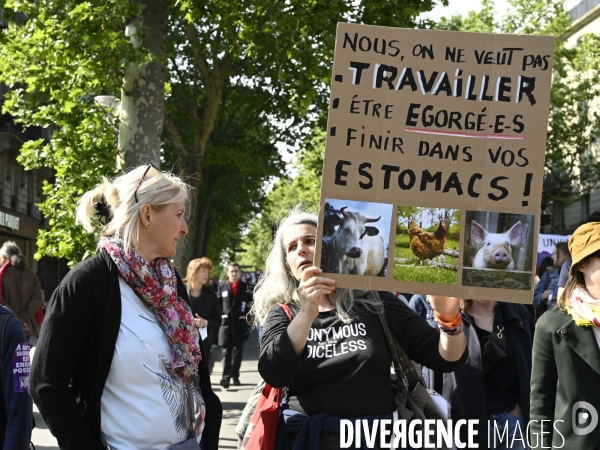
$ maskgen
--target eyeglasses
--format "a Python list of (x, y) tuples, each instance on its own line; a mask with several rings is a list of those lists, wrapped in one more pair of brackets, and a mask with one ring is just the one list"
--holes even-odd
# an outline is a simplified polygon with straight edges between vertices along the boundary
[(151, 162), (147, 167), (138, 184), (134, 192), (134, 197), (137, 204), (138, 202), (137, 195), (137, 191), (138, 191), (146, 176), (151, 168), (155, 168), (156, 169), (155, 167)]

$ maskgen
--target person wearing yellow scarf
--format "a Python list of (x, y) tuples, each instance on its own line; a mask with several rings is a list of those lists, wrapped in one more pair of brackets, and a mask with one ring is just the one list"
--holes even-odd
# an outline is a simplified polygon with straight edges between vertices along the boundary
[(568, 282), (556, 308), (542, 315), (536, 325), (533, 347), (533, 360), (531, 382), (531, 405), (529, 439), (532, 448), (552, 448), (597, 449), (600, 442), (599, 412), (600, 408), (600, 313), (600, 222), (592, 222), (580, 226), (572, 235), (569, 241), (572, 263)]

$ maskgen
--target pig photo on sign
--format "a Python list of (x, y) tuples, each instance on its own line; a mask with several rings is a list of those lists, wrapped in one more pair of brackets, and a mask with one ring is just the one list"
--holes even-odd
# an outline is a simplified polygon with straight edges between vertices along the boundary
[(463, 252), (462, 285), (467, 286), (519, 290), (531, 290), (533, 281), (535, 260), (534, 242), (535, 238), (535, 215), (477, 210), (479, 211), (466, 211), (465, 233)]
[(521, 243), (523, 227), (520, 221), (516, 223), (507, 231), (503, 233), (491, 233), (473, 219), (471, 226), (471, 240), (473, 244), (482, 246), (478, 251), (474, 259), (473, 264), (473, 268), (484, 269), (515, 270), (516, 266), (512, 256), (512, 249)]
[(333, 273), (369, 276), (385, 276), (392, 209), (391, 205), (344, 200), (327, 199), (324, 207), (321, 268), (326, 272)]

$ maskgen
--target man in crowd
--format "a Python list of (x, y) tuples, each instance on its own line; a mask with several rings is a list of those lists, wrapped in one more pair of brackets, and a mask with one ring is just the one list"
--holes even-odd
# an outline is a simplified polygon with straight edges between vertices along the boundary
[(39, 335), (39, 326), (36, 319), (36, 312), (43, 300), (43, 296), (40, 283), (36, 274), (25, 267), (25, 259), (16, 243), (12, 241), (7, 241), (0, 248), (0, 277), (2, 285), (0, 296), (0, 302), (11, 310), (12, 314), (22, 323), (25, 333), (29, 339), (33, 337), (37, 338)]
[(218, 294), (222, 308), (222, 322), (219, 331), (219, 345), (222, 350), (222, 362), (223, 374), (220, 383), (224, 388), (229, 388), (230, 382), (236, 386), (240, 386), (239, 372), (243, 356), (243, 347), (249, 336), (250, 327), (246, 317), (251, 307), (252, 295), (248, 291), (248, 285), (240, 279), (241, 273), (239, 265), (234, 262), (230, 262), (227, 268), (227, 281), (219, 285)]

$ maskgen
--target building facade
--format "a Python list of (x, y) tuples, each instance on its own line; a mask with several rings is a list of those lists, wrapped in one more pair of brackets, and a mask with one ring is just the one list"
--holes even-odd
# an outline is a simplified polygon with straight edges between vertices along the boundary
[[(29, 140), (49, 138), (49, 130), (44, 130), (39, 127), (31, 127), (25, 130), (19, 124), (15, 123), (10, 115), (0, 113), (0, 245), (9, 240), (16, 242), (24, 255), (29, 268), (38, 274), (47, 297), (51, 294), (68, 270), (66, 261), (53, 258), (44, 258), (39, 261), (34, 259), (38, 230), (45, 227), (45, 222), (37, 205), (42, 201), (42, 184), (44, 180), (52, 181), (53, 175), (51, 170), (46, 169), (27, 171), (16, 161), (23, 143)], [(0, 85), (0, 108), (7, 90), (5, 86)]]
[[(542, 227), (542, 232), (552, 232), (562, 234), (570, 234), (582, 223), (591, 212), (600, 209), (600, 186), (596, 186), (591, 192), (578, 202), (573, 203), (560, 209), (552, 218), (553, 224)], [(579, 44), (582, 37), (587, 34), (600, 34), (600, 0), (583, 0), (569, 11), (573, 21), (566, 38), (567, 47), (574, 48)], [(600, 143), (596, 142), (591, 146), (590, 151), (599, 154)]]

